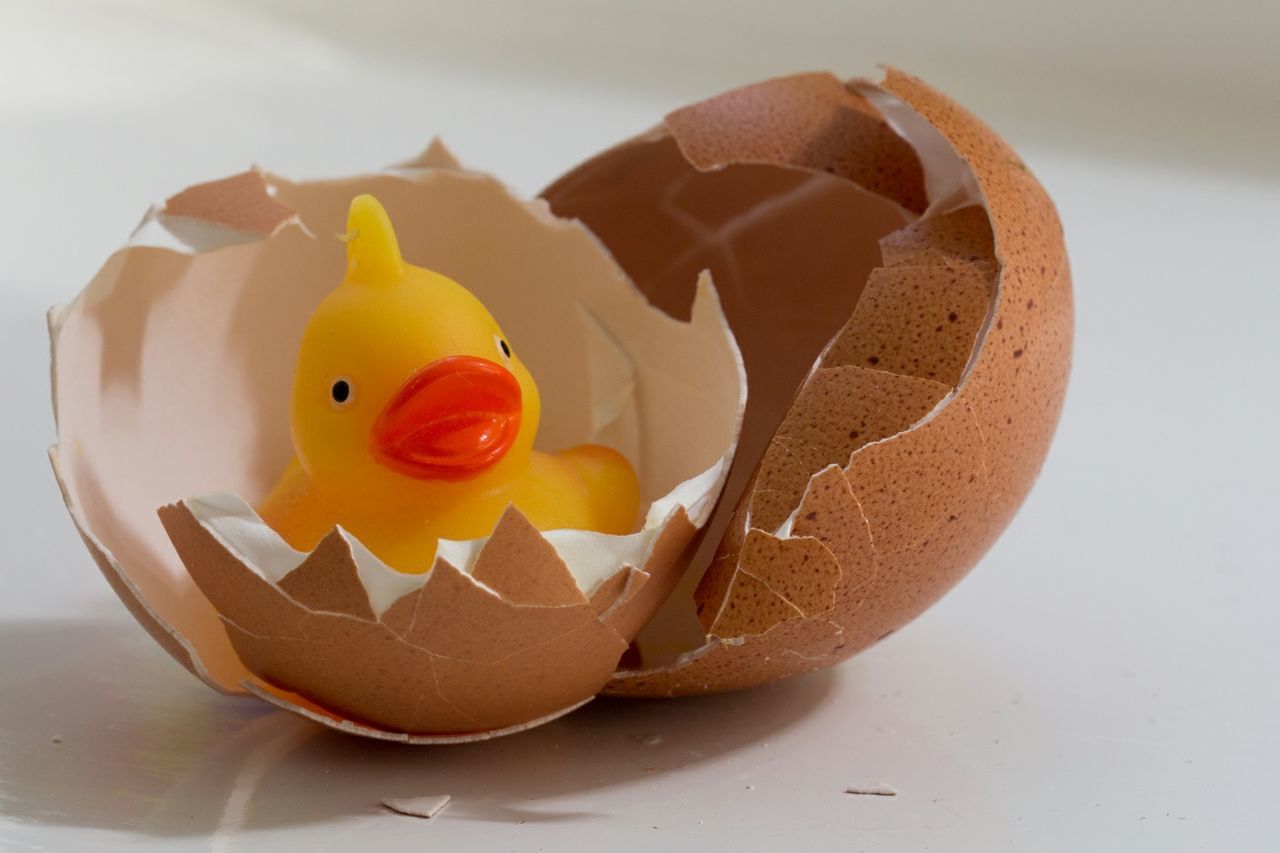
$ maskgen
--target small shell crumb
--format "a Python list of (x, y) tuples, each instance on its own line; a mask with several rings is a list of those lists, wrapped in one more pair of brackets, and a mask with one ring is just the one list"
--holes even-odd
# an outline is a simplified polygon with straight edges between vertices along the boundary
[(850, 786), (845, 789), (845, 794), (855, 795), (893, 797), (897, 796), (898, 792), (895, 788), (884, 783), (880, 783), (876, 785), (866, 786)]
[(441, 795), (411, 798), (385, 798), (380, 801), (382, 806), (398, 814), (426, 819), (431, 819), (445, 808), (451, 800), (451, 795)]

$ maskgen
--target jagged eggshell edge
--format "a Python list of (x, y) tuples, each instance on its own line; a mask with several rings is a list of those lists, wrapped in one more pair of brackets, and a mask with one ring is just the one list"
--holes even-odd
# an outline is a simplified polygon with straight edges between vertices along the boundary
[[(343, 181), (297, 184), (257, 171), (191, 188), (149, 212), (131, 240), (71, 305), (50, 311), (55, 407), (60, 437), (50, 456), (72, 517), (104, 574), (139, 622), (181, 663), (217, 690), (252, 693), (343, 730), (417, 742), (473, 739), (520, 730), (578, 707), (605, 682), (627, 643), (678, 578), (681, 553), (714, 502), (734, 447), (745, 391), (740, 360), (709, 281), (700, 281), (697, 317), (683, 324), (654, 311), (629, 336), (637, 352), (619, 344), (617, 323), (648, 305), (585, 228), (552, 217), (541, 203), (521, 203), (490, 178), (461, 171), (450, 153), (435, 141), (421, 156), (384, 173)], [(275, 372), (275, 381), (258, 382), (256, 404), (287, 398), (288, 376), (269, 360), (291, 359), (308, 310), (332, 286), (334, 246), (320, 252), (332, 221), (294, 212), (310, 188), (345, 197), (371, 189), (388, 199), (393, 212), (428, 187), (452, 186), (458, 222), (432, 230), (422, 263), (457, 243), (457, 229), (504, 217), (545, 240), (573, 287), (595, 288), (576, 302), (590, 362), (568, 381), (591, 402), (546, 427), (556, 437), (606, 441), (648, 464), (647, 498), (670, 489), (654, 503), (642, 532), (625, 538), (571, 531), (538, 534), (518, 513), (507, 513), (490, 541), (444, 544), (436, 570), (407, 584), (343, 531), (336, 531), (309, 556), (278, 547), (247, 547), (236, 531), (261, 544), (272, 536), (241, 501), (183, 497), (229, 478), (262, 492), (288, 455), (287, 426), (228, 459), (202, 460), (201, 441), (164, 447), (152, 467), (190, 461), (195, 472), (156, 485), (128, 476), (155, 447), (122, 454), (102, 435), (121, 428), (141, 434), (187, 418), (226, 424), (233, 438), (254, 429), (235, 404), (235, 377)], [(220, 322), (231, 345), (239, 334), (274, 339), (253, 363), (196, 367), (220, 378), (190, 394), (191, 366), (157, 356), (156, 332), (191, 335), (196, 351)], [(440, 620), (400, 622), (411, 601), (433, 607), (446, 595), (462, 596), (475, 631), (498, 624), (522, 627), (467, 649), (439, 639)], [(690, 453), (671, 455), (653, 449), (679, 435), (689, 445), (687, 424), (641, 424), (645, 412), (691, 407), (674, 385), (692, 351), (706, 385), (693, 409), (720, 412), (694, 434)], [(232, 288), (240, 276), (275, 277), (309, 291), (291, 302), (279, 292), (238, 293), (215, 310), (168, 309), (203, 276), (206, 286)], [(371, 649), (393, 650), (363, 687), (336, 667), (320, 667), (321, 648)], [(191, 572), (183, 570), (158, 523), (126, 524), (147, 506), (164, 504), (163, 523)], [(129, 406), (141, 386), (159, 382), (151, 397), (174, 397), (167, 406)], [(390, 674), (419, 691), (411, 699), (386, 690)], [(483, 252), (451, 254), (458, 278)], [(413, 661), (424, 678), (408, 678), (391, 660)], [(217, 520), (239, 514), (239, 525), (229, 537)], [(477, 650), (486, 643), (510, 650), (510, 657)], [(255, 247), (283, 244), (283, 251), (255, 254)]]
[[(745, 688), (830, 665), (876, 642), (919, 614), (967, 573), (1007, 524), (1037, 476), (1058, 420), (1069, 372), (1073, 318), (1070, 277), (1060, 224), (1050, 199), (1014, 151), (980, 120), (918, 79), (889, 68), (883, 82), (841, 81), (829, 74), (802, 74), (745, 87), (674, 112), (657, 128), (574, 169), (543, 193), (557, 213), (578, 216), (572, 196), (602, 188), (591, 180), (670, 137), (690, 164), (703, 171), (747, 163), (840, 176), (921, 217), (881, 240), (882, 265), (873, 271), (849, 320), (821, 352), (739, 497), (725, 493), (731, 519), (693, 597), (707, 641), (667, 666), (619, 671), (605, 692), (619, 695), (666, 696)], [(597, 211), (610, 203), (596, 194), (591, 203)], [(754, 356), (740, 334), (749, 370)]]

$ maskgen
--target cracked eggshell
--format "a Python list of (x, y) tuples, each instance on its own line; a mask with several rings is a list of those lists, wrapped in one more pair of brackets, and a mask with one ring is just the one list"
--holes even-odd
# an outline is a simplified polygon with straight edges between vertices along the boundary
[[(706, 521), (728, 471), (746, 399), (743, 366), (708, 277), (700, 276), (691, 318), (679, 321), (650, 306), (591, 233), (579, 224), (555, 218), (542, 202), (522, 203), (491, 178), (461, 171), (447, 150), (435, 142), (421, 157), (380, 173), (340, 180), (294, 183), (258, 170), (190, 188), (157, 207), (73, 303), (50, 313), (58, 442), (50, 455), (72, 517), (104, 574), (138, 620), (179, 661), (217, 690), (253, 695), (341, 730), (412, 743), (472, 740), (527, 728), (581, 706), (607, 682), (631, 639), (674, 587), (696, 529)], [(544, 410), (537, 446), (552, 449), (590, 441), (611, 445), (626, 454), (639, 471), (646, 516), (638, 532), (624, 537), (566, 530), (541, 533), (512, 508), (484, 540), (441, 543), (432, 572), (418, 576), (396, 573), (339, 527), (309, 553), (295, 552), (251, 510), (292, 456), (287, 407), (298, 343), (310, 312), (342, 276), (344, 247), (338, 238), (351, 196), (374, 192), (392, 214), (407, 260), (439, 270), (470, 287), (502, 322), (540, 383)]]
[(1070, 277), (1059, 219), (1048, 196), (1014, 151), (977, 118), (917, 78), (890, 69), (882, 82), (841, 81), (829, 74), (802, 74), (749, 86), (676, 111), (658, 127), (577, 167), (543, 192), (554, 212), (582, 220), (597, 234), (650, 299), (677, 317), (688, 313), (690, 270), (711, 269), (744, 358), (751, 391), (738, 452), (724, 492), (684, 584), (653, 620), (653, 626), (685, 626), (683, 647), (647, 630), (605, 692), (649, 696), (713, 692), (755, 685), (829, 665), (867, 647), (912, 619), (960, 579), (1006, 526), (1037, 476), (1059, 417), (1070, 365), (1073, 316)]

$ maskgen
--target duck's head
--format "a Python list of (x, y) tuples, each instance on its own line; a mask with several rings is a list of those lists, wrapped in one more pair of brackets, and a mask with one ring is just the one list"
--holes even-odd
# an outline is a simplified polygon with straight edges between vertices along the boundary
[(344, 280), (315, 310), (305, 330), (296, 367), (291, 412), (291, 430), (298, 459), (318, 489), (327, 494), (369, 502), (403, 498), (405, 490), (451, 496), (461, 489), (495, 489), (527, 464), (539, 420), (540, 404), (536, 385), (491, 314), (477, 298), (451, 278), (404, 262), (388, 214), (374, 197), (364, 194), (353, 199), (348, 217), (347, 270)]

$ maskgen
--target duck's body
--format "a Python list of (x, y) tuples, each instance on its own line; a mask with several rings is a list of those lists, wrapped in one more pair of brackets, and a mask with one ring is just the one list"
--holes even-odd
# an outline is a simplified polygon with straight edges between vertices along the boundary
[(385, 562), (402, 572), (423, 572), (431, 567), (439, 538), (470, 539), (488, 535), (506, 508), (513, 504), (539, 529), (576, 528), (619, 534), (631, 531), (637, 515), (638, 489), (635, 473), (625, 458), (609, 448), (589, 444), (552, 454), (532, 450), (541, 408), (535, 383), (484, 306), (455, 281), (401, 261), (387, 215), (371, 196), (352, 201), (347, 278), (313, 313), (301, 345), (290, 414), (296, 457), (261, 504), (258, 513), (297, 550), (310, 550), (337, 524), (351, 532)]
[(507, 487), (484, 494), (473, 494), (445, 505), (411, 504), (401, 508), (364, 509), (357, 506), (332, 506), (320, 493), (307, 473), (295, 458), (259, 507), (259, 515), (297, 550), (309, 551), (339, 523), (394, 569), (414, 574), (429, 569), (439, 538), (466, 540), (488, 535), (508, 505), (514, 505), (539, 529), (576, 528), (623, 535), (632, 529), (638, 496), (637, 482), (626, 459), (612, 449), (596, 445), (585, 445), (558, 453), (531, 452), (527, 473)]

